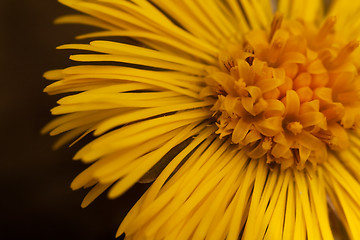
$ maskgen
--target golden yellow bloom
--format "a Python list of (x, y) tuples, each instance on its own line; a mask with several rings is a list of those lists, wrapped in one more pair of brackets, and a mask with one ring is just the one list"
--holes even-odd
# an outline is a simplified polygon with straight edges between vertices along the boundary
[(51, 110), (54, 115), (61, 115), (42, 130), (52, 135), (63, 134), (55, 147), (77, 140), (90, 133), (97, 137), (78, 152), (74, 158), (92, 164), (73, 181), (71, 188), (92, 187), (81, 206), (86, 206), (107, 189), (110, 198), (118, 197), (140, 180), (155, 180), (120, 225), (117, 236), (125, 233), (128, 239), (334, 239), (334, 233), (330, 227), (329, 212), (333, 210), (344, 226), (350, 239), (360, 239), (360, 75), (360, 52), (358, 39), (360, 35), (360, 2), (347, 0), (331, 1), (329, 6), (318, 0), (279, 0), (275, 5), (269, 0), (75, 0), (60, 0), (60, 2), (86, 14), (66, 16), (58, 19), (58, 23), (80, 23), (101, 27), (104, 31), (83, 35), (78, 38), (117, 37), (118, 41), (95, 40), (87, 44), (67, 44), (58, 48), (84, 50), (92, 53), (71, 55), (70, 59), (80, 62), (96, 62), (101, 64), (82, 65), (46, 72), (45, 78), (55, 81), (44, 90), (50, 94), (71, 93), (57, 101), (59, 105)]

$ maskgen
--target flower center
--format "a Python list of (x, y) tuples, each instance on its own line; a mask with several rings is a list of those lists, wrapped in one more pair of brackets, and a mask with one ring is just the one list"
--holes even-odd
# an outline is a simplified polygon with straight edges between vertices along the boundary
[(327, 150), (342, 150), (348, 147), (348, 129), (355, 129), (360, 127), (360, 84), (358, 70), (359, 65), (354, 56), (359, 43), (355, 41), (344, 42), (334, 29), (336, 17), (329, 17), (320, 28), (300, 20), (283, 20), (282, 15), (276, 14), (269, 31), (261, 30), (254, 30), (247, 33), (241, 40), (230, 43), (219, 55), (219, 67), (208, 67), (208, 74), (205, 79), (207, 85), (201, 93), (203, 97), (211, 97), (217, 99), (212, 109), (218, 128), (217, 133), (221, 139), (226, 136), (230, 137), (233, 143), (248, 148), (248, 155), (252, 158), (266, 158), (268, 163), (279, 163), (283, 169), (294, 166), (298, 169), (303, 169), (307, 163), (317, 164), (324, 162), (327, 158)]

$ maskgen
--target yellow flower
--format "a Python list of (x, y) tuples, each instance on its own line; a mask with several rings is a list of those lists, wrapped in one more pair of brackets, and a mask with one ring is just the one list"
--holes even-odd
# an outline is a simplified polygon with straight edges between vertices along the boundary
[(70, 59), (80, 62), (95, 63), (46, 72), (45, 78), (55, 81), (44, 90), (50, 94), (71, 93), (57, 101), (59, 105), (51, 110), (54, 115), (62, 115), (46, 126), (43, 131), (55, 135), (64, 133), (56, 146), (60, 146), (91, 133), (96, 137), (76, 154), (75, 158), (92, 164), (73, 181), (71, 188), (92, 187), (81, 206), (86, 206), (107, 189), (110, 198), (118, 197), (140, 180), (146, 178), (155, 181), (128, 214), (120, 226), (117, 235), (125, 233), (127, 239), (334, 239), (334, 233), (330, 227), (329, 210), (333, 211), (343, 224), (350, 239), (360, 239), (360, 80), (360, 55), (358, 38), (360, 34), (360, 1), (336, 0), (325, 6), (321, 0), (279, 0), (275, 5), (269, 0), (69, 0), (59, 1), (85, 14), (66, 16), (58, 19), (58, 23), (79, 23), (93, 25), (106, 30), (80, 36), (79, 38), (117, 37), (117, 41), (96, 40), (86, 44), (67, 44), (58, 48), (90, 51), (91, 53), (71, 55)]

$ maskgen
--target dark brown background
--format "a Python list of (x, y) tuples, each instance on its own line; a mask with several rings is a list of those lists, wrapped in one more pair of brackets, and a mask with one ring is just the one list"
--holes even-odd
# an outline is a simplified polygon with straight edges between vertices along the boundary
[(72, 64), (68, 59), (69, 52), (56, 50), (55, 47), (64, 43), (75, 42), (74, 37), (79, 34), (95, 30), (89, 27), (70, 25), (57, 26), (53, 24), (54, 18), (74, 12), (53, 0), (0, 0), (0, 149), (0, 239), (113, 239), (118, 226), (125, 213), (145, 189), (146, 185), (139, 185), (123, 196), (115, 200), (108, 200), (104, 195), (85, 209), (81, 209), (80, 204), (87, 191), (71, 191), (69, 186), (72, 180), (79, 172), (85, 168), (84, 164), (71, 160), (74, 153), (79, 147), (65, 148), (55, 152), (50, 149), (56, 138), (39, 135), (40, 128), (52, 118), (48, 110), (54, 106), (58, 96), (48, 96), (41, 91), (48, 84), (42, 77), (43, 72), (50, 69), (66, 67)]

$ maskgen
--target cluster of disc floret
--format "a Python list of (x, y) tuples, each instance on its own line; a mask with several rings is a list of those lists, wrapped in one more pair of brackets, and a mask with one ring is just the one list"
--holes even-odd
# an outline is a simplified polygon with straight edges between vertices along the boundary
[(355, 58), (358, 45), (357, 41), (342, 42), (337, 38), (335, 27), (336, 17), (330, 17), (319, 27), (298, 20), (284, 21), (281, 15), (276, 14), (272, 23), (270, 30), (254, 30), (245, 34), (242, 40), (228, 44), (219, 56), (219, 67), (209, 67), (207, 76), (205, 80), (207, 85), (201, 93), (202, 97), (210, 97), (215, 98), (216, 102), (212, 108), (218, 128), (217, 132), (220, 138), (227, 136), (231, 138), (232, 142), (242, 148), (247, 147), (250, 159), (266, 158), (267, 162), (280, 164), (283, 169), (294, 166), (298, 169), (303, 169), (307, 163), (317, 164), (324, 162), (327, 158), (327, 149), (340, 150), (347, 148), (348, 142), (348, 129), (357, 129), (360, 125), (360, 84), (358, 71), (359, 65)]

